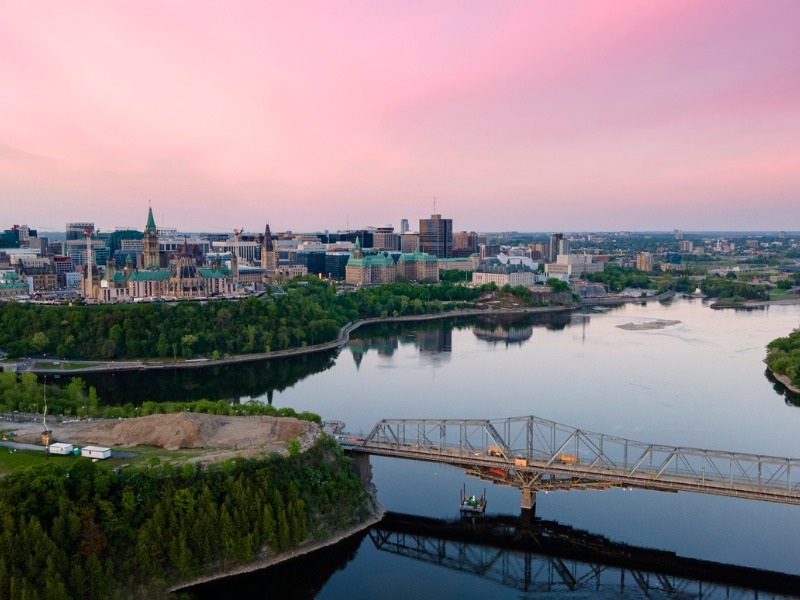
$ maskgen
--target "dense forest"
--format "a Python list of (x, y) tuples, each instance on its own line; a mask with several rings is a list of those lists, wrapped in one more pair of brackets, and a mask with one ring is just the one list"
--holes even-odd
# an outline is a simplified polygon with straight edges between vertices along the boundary
[[(214, 359), (229, 355), (267, 352), (316, 344), (335, 339), (342, 325), (360, 318), (396, 316), (435, 313), (474, 302), (483, 294), (496, 290), (494, 284), (472, 288), (446, 282), (439, 285), (396, 284), (361, 288), (353, 292), (342, 292), (326, 282), (310, 277), (287, 287), (287, 292), (263, 298), (251, 298), (240, 301), (189, 302), (87, 306), (47, 306), (9, 302), (0, 305), (0, 346), (11, 358), (42, 355), (66, 358), (96, 359), (135, 358), (188, 359), (200, 355)], [(532, 302), (529, 294), (522, 302)]]
[(289, 549), (311, 536), (324, 539), (337, 529), (365, 520), (371, 513), (374, 505), (337, 443), (330, 438), (321, 438), (307, 453), (284, 457), (276, 454), (261, 460), (238, 459), (208, 466), (197, 464), (132, 467), (114, 471), (83, 458), (58, 457), (38, 466), (21, 469), (5, 477), (0, 488), (0, 598), (11, 600), (61, 599), (162, 598), (168, 585), (252, 561), (264, 546), (275, 553)]
[(766, 359), (766, 363), (773, 374), (786, 376), (792, 383), (796, 387), (800, 388), (800, 328), (796, 329), (786, 337), (777, 338), (767, 345), (768, 353)]

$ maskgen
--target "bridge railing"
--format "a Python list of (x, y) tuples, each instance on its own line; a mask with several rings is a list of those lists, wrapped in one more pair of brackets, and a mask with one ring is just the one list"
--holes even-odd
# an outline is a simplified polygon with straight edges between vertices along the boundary
[(551, 421), (532, 416), (495, 420), (383, 420), (377, 424), (363, 442), (364, 447), (380, 447), (401, 452), (469, 460), (494, 461), (512, 468), (540, 469), (546, 472), (562, 472), (594, 479), (606, 477), (624, 478), (629, 481), (656, 481), (690, 483), (699, 487), (708, 486), (746, 488), (756, 491), (777, 492), (783, 495), (800, 496), (800, 459), (647, 443), (570, 427)]

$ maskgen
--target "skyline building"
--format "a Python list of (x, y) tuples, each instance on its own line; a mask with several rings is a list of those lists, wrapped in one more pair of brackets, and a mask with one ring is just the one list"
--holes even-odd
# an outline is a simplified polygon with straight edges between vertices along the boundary
[(81, 240), (85, 239), (85, 232), (88, 228), (93, 234), (95, 230), (95, 224), (92, 222), (72, 222), (66, 224), (66, 241), (75, 240)]
[(636, 268), (641, 271), (653, 271), (653, 257), (651, 253), (647, 252), (641, 252), (636, 255)]
[(158, 232), (153, 217), (152, 207), (150, 207), (148, 213), (148, 217), (143, 236), (144, 244), (143, 256), (144, 268), (147, 269), (160, 268)]
[(549, 238), (549, 243), (548, 254), (546, 258), (548, 262), (555, 262), (560, 251), (560, 243), (563, 238), (563, 233), (552, 233)]
[(278, 259), (276, 246), (273, 242), (269, 224), (267, 223), (265, 227), (264, 237), (262, 242), (261, 255), (261, 266), (267, 273), (276, 271), (278, 264)]
[(477, 252), (478, 248), (478, 236), (476, 232), (472, 231), (471, 232), (464, 231), (453, 234), (453, 244), (452, 251), (453, 257), (468, 257), (472, 254)]
[(420, 248), (422, 252), (441, 258), (452, 258), (453, 238), (452, 219), (442, 219), (440, 214), (432, 214), (430, 219), (420, 219), (419, 224), (419, 236)]

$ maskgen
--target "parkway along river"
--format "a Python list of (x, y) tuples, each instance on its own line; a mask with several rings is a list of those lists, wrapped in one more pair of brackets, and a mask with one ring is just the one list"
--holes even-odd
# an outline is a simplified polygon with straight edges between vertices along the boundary
[[(324, 418), (345, 421), (349, 433), (366, 434), (381, 418), (498, 418), (533, 415), (584, 429), (654, 443), (800, 458), (800, 409), (767, 378), (763, 361), (766, 343), (800, 326), (800, 306), (776, 306), (754, 311), (713, 310), (698, 300), (677, 299), (670, 302), (627, 305), (608, 310), (529, 316), (505, 319), (472, 318), (373, 326), (356, 330), (350, 343), (338, 352), (201, 371), (87, 376), (106, 402), (206, 397), (261, 401), (320, 413)], [(615, 490), (538, 494), (536, 517), (623, 544), (671, 552), (684, 557), (800, 575), (800, 507), (695, 494)], [(445, 541), (428, 540), (436, 552), (394, 552), (367, 534), (305, 561), (194, 589), (195, 598), (218, 597), (236, 590), (258, 597), (321, 598), (520, 598), (536, 589), (565, 597), (586, 597), (591, 567), (565, 561), (528, 562), (527, 588), (514, 583), (515, 553), (491, 554), (491, 558), (451, 558)], [(519, 515), (520, 492), (513, 488), (492, 486), (446, 466), (372, 457), (373, 477), (380, 502), (388, 511), (438, 519), (456, 519), (461, 486), (478, 495), (486, 488), (489, 515)], [(641, 597), (644, 593), (629, 573), (608, 570), (604, 579), (596, 575), (592, 595)], [(617, 325), (658, 321), (680, 321), (660, 329), (624, 330)], [(471, 545), (470, 552), (487, 552), (480, 545)]]

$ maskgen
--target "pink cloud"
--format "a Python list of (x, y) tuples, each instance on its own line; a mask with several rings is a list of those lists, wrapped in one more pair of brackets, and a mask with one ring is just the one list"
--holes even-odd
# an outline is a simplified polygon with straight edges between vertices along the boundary
[[(800, 17), (800, 7), (790, 0), (760, 3), (708, 1), (533, 3), (266, 3), (262, 2), (6, 3), (0, 33), (0, 201), (3, 213), (35, 226), (40, 214), (58, 222), (89, 216), (107, 224), (138, 222), (149, 197), (172, 224), (190, 229), (269, 216), (278, 228), (333, 228), (363, 224), (426, 216), (434, 194), (459, 228), (567, 228), (574, 214), (601, 224), (616, 207), (621, 228), (655, 228), (662, 220), (641, 199), (696, 207), (768, 193), (783, 207), (796, 186), (800, 83), (800, 44), (793, 30)], [(499, 200), (516, 216), (507, 222), (482, 207)], [(542, 211), (543, 203), (561, 211)], [(664, 223), (665, 228), (692, 224)]]

